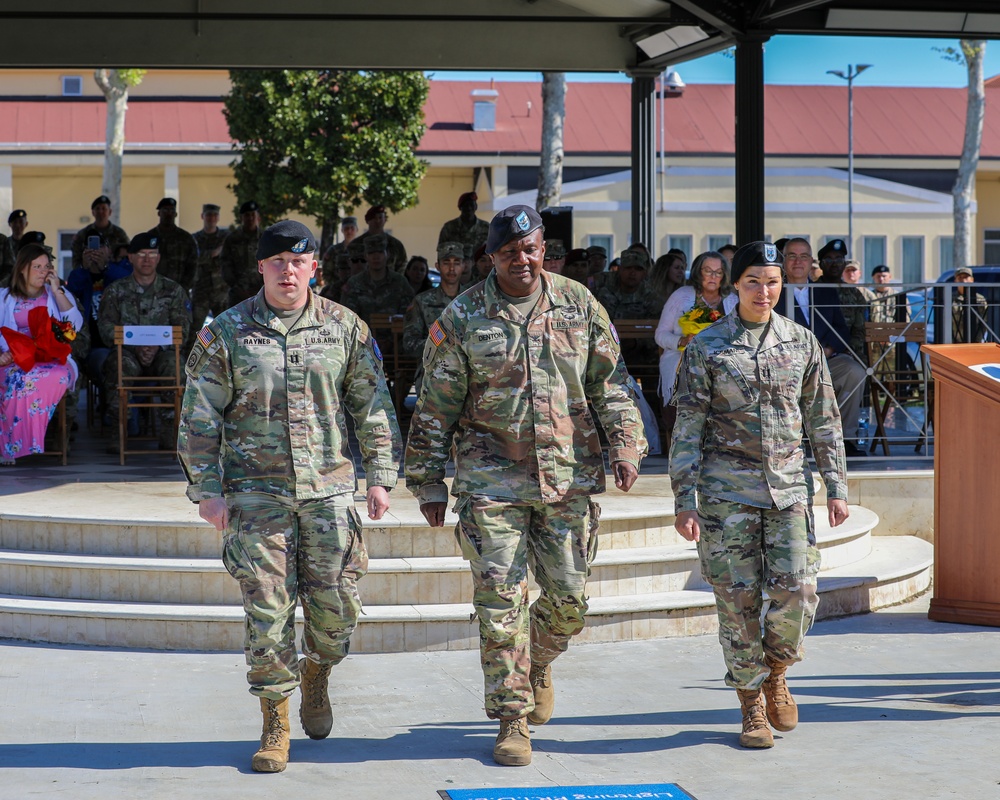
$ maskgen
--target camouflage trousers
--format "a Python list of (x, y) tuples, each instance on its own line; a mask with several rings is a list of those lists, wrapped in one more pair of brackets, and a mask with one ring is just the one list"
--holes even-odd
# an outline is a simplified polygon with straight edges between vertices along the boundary
[[(490, 498), (476, 495), (461, 498), (456, 508), (460, 520), (455, 532), (465, 557), (470, 563), (474, 587), (473, 603), (479, 620), (481, 661), (484, 674), (485, 708), (488, 718), (507, 719), (525, 716), (534, 709), (533, 691), (528, 678), (531, 665), (545, 666), (567, 649), (570, 639), (583, 629), (586, 610), (585, 586), (596, 551), (600, 507), (584, 496), (553, 504)], [(527, 570), (529, 565), (541, 592), (529, 609)]]
[(302, 645), (303, 654), (318, 663), (339, 663), (349, 653), (349, 641), (362, 607), (356, 583), (367, 573), (368, 557), (352, 495), (341, 495), (303, 502), (273, 495), (254, 493), (230, 497), (230, 521), (223, 541), (223, 560), (228, 572), (240, 582), (245, 613), (245, 653), (252, 694), (277, 700), (292, 693), (299, 684), (298, 657), (295, 644), (295, 615), (297, 602), (301, 603), (305, 623)]
[[(698, 547), (703, 577), (714, 589), (719, 620), (719, 637), (728, 671), (725, 678), (726, 684), (739, 689), (757, 689), (769, 674), (765, 653), (782, 662), (796, 662), (802, 659), (802, 642), (814, 620), (817, 607), (816, 578), (820, 563), (820, 554), (817, 548), (812, 506), (804, 502), (782, 509), (763, 509), (725, 500), (702, 496), (698, 511), (701, 522), (701, 533)], [(761, 622), (765, 592), (770, 602)]]

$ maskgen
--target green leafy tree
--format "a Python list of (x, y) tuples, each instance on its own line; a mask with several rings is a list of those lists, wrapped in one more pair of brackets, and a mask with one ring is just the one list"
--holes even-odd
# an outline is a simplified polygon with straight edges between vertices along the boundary
[(122, 162), (125, 143), (125, 124), (129, 88), (136, 86), (142, 81), (146, 71), (141, 69), (102, 69), (95, 70), (94, 77), (106, 100), (106, 142), (102, 184), (102, 193), (111, 199), (113, 221), (117, 222), (120, 211), (120, 197), (122, 174)]
[(425, 131), (423, 109), (430, 86), (421, 72), (321, 70), (241, 70), (230, 72), (232, 89), (225, 99), (225, 114), (232, 138), (238, 145), (241, 156), (232, 162), (239, 202), (255, 199), (265, 220), (272, 221), (291, 211), (318, 219), (325, 233), (334, 230), (343, 212), (365, 204), (381, 204), (395, 212), (416, 204), (418, 187), (428, 165), (414, 154)]

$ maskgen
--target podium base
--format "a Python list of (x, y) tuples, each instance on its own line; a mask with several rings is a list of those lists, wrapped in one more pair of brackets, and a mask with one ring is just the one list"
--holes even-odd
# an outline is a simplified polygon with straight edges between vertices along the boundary
[(935, 621), (996, 627), (1000, 627), (1000, 603), (991, 603), (935, 598), (931, 599), (928, 618)]

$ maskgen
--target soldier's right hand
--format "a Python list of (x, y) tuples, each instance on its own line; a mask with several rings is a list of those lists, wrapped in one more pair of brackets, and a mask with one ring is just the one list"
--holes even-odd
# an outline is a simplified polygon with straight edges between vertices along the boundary
[(447, 502), (430, 502), (421, 505), (420, 509), (428, 524), (432, 527), (439, 527), (443, 526)]
[(697, 542), (700, 538), (700, 520), (697, 511), (685, 511), (676, 515), (674, 526), (678, 533), (686, 540)]
[(228, 527), (229, 518), (228, 505), (224, 497), (216, 497), (199, 501), (199, 515), (206, 521), (215, 527), (217, 531), (222, 532)]

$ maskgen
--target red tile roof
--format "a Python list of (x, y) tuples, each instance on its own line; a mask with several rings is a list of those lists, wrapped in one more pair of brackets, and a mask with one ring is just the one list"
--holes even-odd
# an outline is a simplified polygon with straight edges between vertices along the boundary
[[(966, 96), (965, 89), (877, 87), (855, 87), (855, 153), (864, 157), (958, 157), (964, 130)], [(494, 87), (498, 93), (496, 131), (472, 131), (472, 89), (489, 88), (482, 82), (432, 81), (426, 112), (427, 131), (419, 150), (424, 154), (537, 155), (541, 133), (541, 96), (539, 83), (499, 82)], [(766, 86), (765, 152), (774, 156), (842, 156), (847, 149), (846, 86)], [(105, 111), (103, 100), (41, 100), (0, 98), (0, 149), (16, 143), (23, 152), (33, 145), (103, 146)], [(130, 100), (126, 126), (126, 148), (223, 148), (231, 142), (219, 100), (135, 99)], [(618, 83), (572, 83), (567, 86), (566, 153), (625, 156), (630, 152), (630, 84)], [(680, 155), (731, 155), (734, 151), (734, 88), (730, 85), (689, 85), (681, 97), (665, 98), (667, 152)], [(988, 102), (982, 150), (983, 158), (1000, 158), (1000, 111)]]

